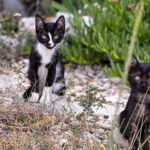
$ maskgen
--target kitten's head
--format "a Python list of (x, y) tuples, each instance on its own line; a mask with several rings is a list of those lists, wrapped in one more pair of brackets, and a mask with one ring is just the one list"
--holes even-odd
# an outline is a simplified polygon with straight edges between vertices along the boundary
[(135, 56), (132, 56), (130, 67), (129, 69), (128, 80), (131, 86), (131, 88), (142, 92), (146, 92), (146, 91), (150, 85), (150, 64), (146, 63), (139, 63)]
[(36, 30), (36, 34), (38, 41), (44, 45), (49, 49), (51, 49), (55, 47), (58, 43), (60, 43), (64, 35), (65, 31), (65, 20), (64, 16), (60, 16), (57, 20), (56, 22), (45, 22), (44, 19), (37, 15), (35, 20)]

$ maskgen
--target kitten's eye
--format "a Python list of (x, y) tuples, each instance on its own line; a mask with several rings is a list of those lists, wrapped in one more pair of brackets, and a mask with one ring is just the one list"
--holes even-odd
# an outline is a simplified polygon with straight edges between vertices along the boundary
[(57, 40), (58, 38), (58, 36), (56, 34), (54, 37), (54, 40)]
[(46, 40), (45, 39), (47, 38), (46, 35), (42, 35), (42, 39)]
[(141, 79), (139, 76), (136, 76), (135, 78), (137, 81)]

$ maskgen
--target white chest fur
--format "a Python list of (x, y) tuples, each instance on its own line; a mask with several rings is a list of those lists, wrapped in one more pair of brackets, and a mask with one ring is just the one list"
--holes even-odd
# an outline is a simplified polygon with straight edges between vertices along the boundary
[(46, 48), (44, 45), (39, 42), (38, 42), (37, 46), (37, 50), (39, 54), (40, 54), (42, 59), (41, 58), (41, 63), (44, 65), (48, 64), (49, 63), (50, 63), (53, 53), (54, 55), (55, 49), (56, 48), (50, 49)]
[(43, 44), (39, 43), (37, 45), (37, 51), (41, 56), (41, 65), (38, 69), (39, 83), (39, 89), (42, 93), (42, 91), (45, 85), (48, 72), (48, 68), (47, 70), (46, 65), (47, 64), (51, 62), (51, 59), (54, 53), (55, 49), (51, 49), (51, 50), (45, 47)]

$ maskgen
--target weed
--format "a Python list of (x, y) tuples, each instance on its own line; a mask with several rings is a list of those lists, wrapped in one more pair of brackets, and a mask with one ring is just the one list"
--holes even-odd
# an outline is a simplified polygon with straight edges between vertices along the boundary
[(97, 98), (96, 95), (97, 94), (99, 90), (96, 88), (90, 85), (91, 86), (85, 86), (87, 87), (83, 90), (85, 93), (85, 94), (80, 96), (77, 100), (76, 98), (76, 101), (79, 101), (80, 105), (83, 106), (85, 112), (89, 113), (93, 113), (92, 107), (96, 106), (98, 107), (102, 107), (102, 102), (106, 101), (105, 100), (104, 98), (100, 99), (102, 98)]

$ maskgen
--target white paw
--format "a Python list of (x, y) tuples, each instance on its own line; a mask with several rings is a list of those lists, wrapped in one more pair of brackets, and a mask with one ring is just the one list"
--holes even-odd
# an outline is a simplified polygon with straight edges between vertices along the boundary
[(32, 95), (29, 99), (30, 102), (38, 102), (39, 97), (39, 93), (32, 92)]
[(54, 86), (53, 84), (52, 89), (53, 93), (57, 93), (65, 87), (66, 87), (65, 83), (54, 83)]
[(52, 88), (50, 87), (45, 87), (43, 90), (43, 91), (42, 95), (40, 99), (40, 103), (45, 104), (46, 104), (50, 103), (50, 98), (51, 100), (50, 96), (51, 98)]

